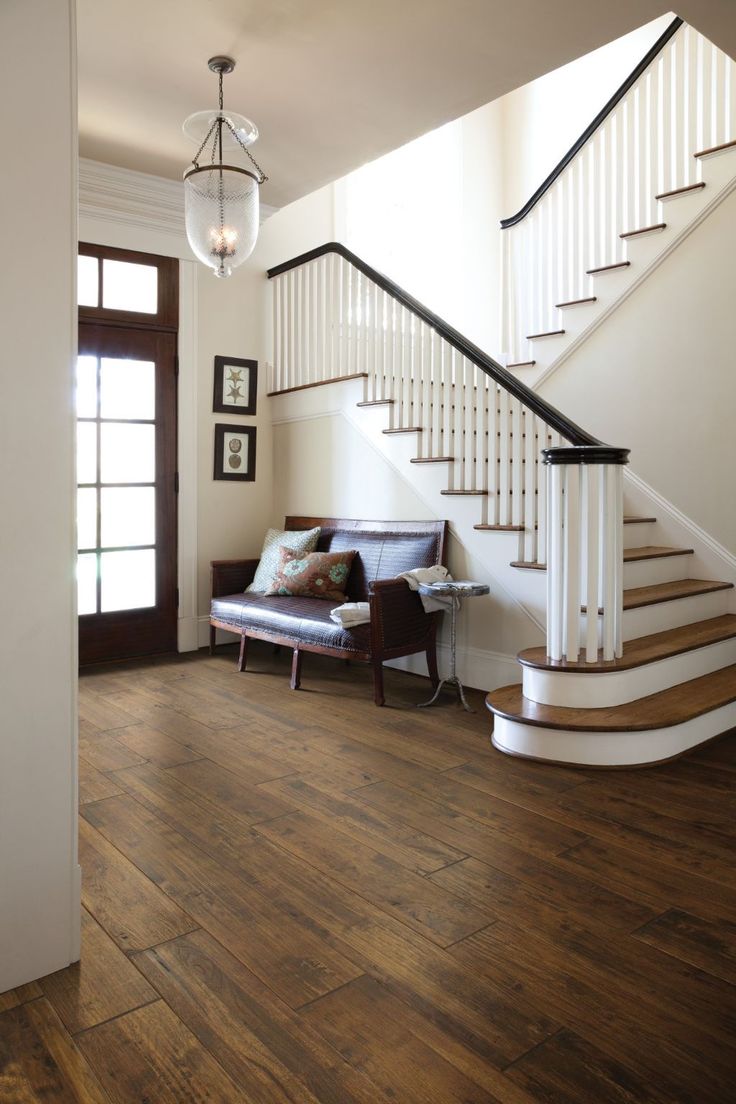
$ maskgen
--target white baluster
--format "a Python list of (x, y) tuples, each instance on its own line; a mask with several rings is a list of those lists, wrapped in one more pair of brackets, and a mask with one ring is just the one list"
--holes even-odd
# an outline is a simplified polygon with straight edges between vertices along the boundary
[(272, 374), (269, 383), (269, 391), (276, 391), (281, 389), (281, 380), (283, 349), (282, 330), (283, 323), (282, 289), (282, 276), (274, 279), (274, 348)]
[(581, 566), (580, 499), (580, 465), (565, 465), (564, 472), (565, 492), (563, 546), (564, 565), (563, 569), (564, 585), (563, 600), (564, 608), (563, 653), (568, 661), (576, 662), (579, 655), (580, 617), (580, 574)]
[(549, 525), (547, 539), (547, 653), (551, 660), (561, 660), (563, 656), (563, 600), (564, 586), (563, 563), (563, 469), (562, 465), (550, 464), (547, 472), (548, 494), (548, 517)]
[(616, 615), (615, 610), (617, 599), (617, 557), (618, 551), (615, 532), (617, 515), (615, 469), (612, 465), (605, 469), (605, 486), (603, 508), (604, 523), (602, 537), (604, 542), (603, 549), (603, 613), (602, 632), (603, 660), (612, 660), (616, 653)]
[(585, 636), (586, 662), (592, 663), (598, 660), (598, 620), (600, 564), (600, 501), (601, 465), (585, 465), (584, 476), (586, 508), (585, 519), (586, 569), (586, 629)]
[(537, 459), (537, 518), (535, 536), (535, 559), (546, 562), (548, 553), (547, 538), (548, 482), (550, 467), (542, 461), (541, 450), (546, 447), (546, 426), (541, 421), (537, 421), (538, 434), (535, 446), (535, 451)]

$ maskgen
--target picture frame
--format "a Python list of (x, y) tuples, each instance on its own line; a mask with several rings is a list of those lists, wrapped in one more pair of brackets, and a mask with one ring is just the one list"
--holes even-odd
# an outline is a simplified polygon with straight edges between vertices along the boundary
[(256, 481), (256, 427), (237, 424), (216, 423), (214, 429), (214, 470), (213, 479), (218, 480), (249, 482)]
[(257, 384), (258, 364), (257, 360), (220, 356), (214, 356), (213, 412), (235, 415), (255, 415), (257, 404)]

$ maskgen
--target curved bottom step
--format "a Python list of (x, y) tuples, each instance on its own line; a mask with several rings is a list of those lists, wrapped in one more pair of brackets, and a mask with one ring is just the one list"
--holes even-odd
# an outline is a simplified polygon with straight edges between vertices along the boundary
[(505, 753), (566, 765), (613, 767), (654, 765), (674, 758), (736, 727), (736, 666), (730, 666), (626, 704), (614, 707), (578, 709), (538, 704), (523, 696), (521, 684), (504, 687), (487, 695), (486, 706), (494, 715), (493, 745)]
[(492, 744), (500, 751), (506, 754), (559, 765), (605, 768), (609, 769), (654, 766), (673, 760), (704, 744), (725, 734), (736, 727), (736, 702), (678, 725), (629, 733), (549, 729), (533, 726), (499, 717), (495, 717)]

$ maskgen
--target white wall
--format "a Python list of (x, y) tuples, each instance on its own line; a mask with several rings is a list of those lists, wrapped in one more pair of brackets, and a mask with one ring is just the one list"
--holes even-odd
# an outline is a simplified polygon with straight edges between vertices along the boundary
[[(76, 336), (74, 297), (76, 129), (76, 77), (73, 3), (62, 0), (4, 0), (0, 8), (0, 97), (5, 105), (2, 138), (10, 154), (4, 166), (0, 231), (5, 257), (0, 277), (3, 330), (0, 413), (0, 470), (2, 513), (0, 536), (0, 606), (4, 618), (0, 662), (0, 992), (64, 967), (79, 956), (80, 887), (76, 859), (76, 638), (74, 571), (72, 374)], [(42, 142), (33, 125), (43, 124)], [(29, 80), (29, 47), (34, 64)]]
[(736, 193), (732, 193), (539, 388), (542, 396), (607, 443), (631, 448), (631, 470), (729, 550), (736, 554), (736, 498), (734, 494), (736, 447), (733, 419), (736, 408), (736, 313), (733, 306), (736, 283)]

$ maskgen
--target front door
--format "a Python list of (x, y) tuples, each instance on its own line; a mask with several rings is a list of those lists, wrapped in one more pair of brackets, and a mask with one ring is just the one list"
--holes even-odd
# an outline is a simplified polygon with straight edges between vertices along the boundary
[(98, 303), (80, 309), (77, 391), (78, 598), (80, 664), (177, 650), (176, 468), (176, 335), (171, 326), (157, 326), (159, 295), (154, 295), (150, 311), (121, 309), (118, 286), (118, 306), (105, 312), (105, 261), (111, 259), (121, 267), (110, 271), (120, 285), (121, 274), (130, 281), (133, 307), (145, 305), (136, 289), (140, 282), (135, 268), (155, 268), (146, 255), (125, 253), (123, 261), (114, 250), (94, 250), (98, 271)]

